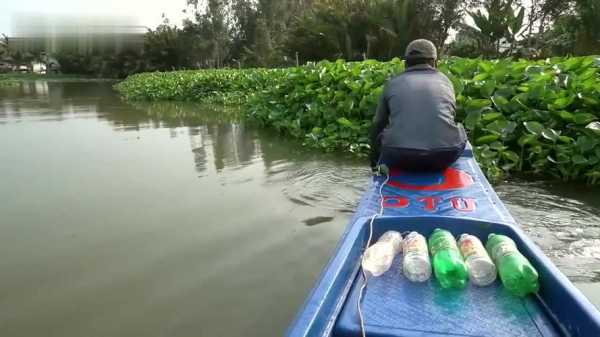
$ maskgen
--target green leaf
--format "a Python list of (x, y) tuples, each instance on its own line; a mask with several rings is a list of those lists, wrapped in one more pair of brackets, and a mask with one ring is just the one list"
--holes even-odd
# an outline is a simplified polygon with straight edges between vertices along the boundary
[(550, 113), (558, 119), (567, 122), (573, 122), (574, 120), (574, 115), (571, 113), (567, 111), (563, 110), (559, 111), (553, 111)]
[(559, 139), (560, 135), (558, 132), (553, 129), (547, 128), (549, 129), (544, 129), (541, 134), (542, 136), (543, 137), (554, 142), (555, 142)]
[(510, 103), (508, 99), (507, 99), (503, 96), (496, 94), (492, 99), (493, 102), (496, 107), (503, 110), (507, 109), (509, 104)]
[(554, 101), (553, 104), (549, 105), (549, 109), (559, 110), (567, 108), (574, 100), (575, 96), (571, 95), (570, 96), (564, 97), (559, 98)]
[(486, 135), (476, 139), (475, 142), (478, 145), (482, 145), (491, 143), (499, 139), (499, 136), (497, 135)]
[(563, 63), (563, 68), (565, 71), (569, 71), (573, 70), (578, 67), (579, 67), (582, 60), (579, 58), (571, 58), (569, 59)]
[(471, 99), (473, 100), (469, 100), (466, 104), (466, 108), (471, 110), (480, 109), (491, 106), (491, 100), (487, 99)]
[(481, 88), (480, 91), (482, 97), (489, 97), (493, 94), (496, 87), (496, 82), (493, 80), (489, 80), (485, 82)]
[(485, 61), (479, 61), (477, 65), (482, 71), (483, 72), (488, 73), (493, 71), (495, 66)]
[(481, 73), (473, 77), (473, 80), (476, 81), (482, 81), (488, 78), (489, 76), (489, 74), (485, 73)]
[(580, 155), (574, 155), (571, 159), (574, 164), (578, 165), (582, 165), (587, 163), (588, 162), (586, 158), (584, 156)]
[(523, 123), (526, 129), (532, 134), (537, 135), (535, 136), (540, 136), (542, 132), (544, 129), (543, 125), (541, 123), (533, 121), (529, 121), (531, 122), (525, 122)]
[(515, 122), (502, 119), (500, 119), (488, 124), (485, 126), (485, 130), (487, 130), (494, 134), (496, 134), (502, 137), (506, 137), (513, 133), (516, 128), (517, 124)]
[(519, 162), (520, 158), (518, 154), (512, 151), (506, 151), (502, 152), (502, 157), (507, 160), (512, 162), (515, 163)]
[(494, 112), (489, 112), (491, 113), (486, 113), (482, 115), (482, 118), (481, 118), (483, 122), (491, 122), (496, 120), (501, 117), (502, 117), (502, 113)]
[(592, 150), (598, 144), (600, 140), (587, 136), (584, 135), (579, 137), (578, 138), (575, 144), (579, 148), (580, 152), (585, 153)]
[(592, 107), (600, 104), (600, 100), (599, 102), (597, 99), (589, 97), (585, 97), (585, 96), (581, 99), (583, 99), (584, 103), (585, 106)]
[(539, 74), (543, 73), (544, 69), (543, 67), (535, 65), (527, 66), (525, 70), (527, 74)]
[(342, 117), (337, 119), (337, 123), (343, 126), (348, 127), (352, 127), (353, 125), (353, 123), (346, 118), (344, 117)]
[(536, 135), (532, 134), (526, 134), (522, 136), (521, 136), (518, 141), (518, 144), (522, 147), (528, 144), (534, 144), (537, 140), (537, 139)]
[(570, 144), (574, 142), (574, 139), (571, 137), (561, 135), (559, 138), (559, 142), (560, 141), (564, 143)]
[(578, 113), (573, 115), (573, 120), (576, 124), (580, 125), (587, 124), (597, 119), (598, 118), (594, 115), (589, 113)]
[(459, 78), (450, 74), (448, 76), (452, 83), (454, 88), (455, 93), (457, 96), (463, 93), (464, 89), (464, 85), (462, 80)]
[(508, 148), (501, 143), (502, 142), (496, 141), (489, 145), (490, 149), (492, 149), (498, 151), (503, 151)]
[(464, 124), (467, 129), (470, 130), (474, 130), (479, 122), (481, 118), (482, 114), (480, 110), (475, 110), (469, 112), (464, 120)]
[(480, 152), (482, 158), (489, 159), (491, 159), (497, 157), (498, 153), (488, 148), (486, 148)]
[(598, 135), (600, 135), (600, 122), (592, 122), (587, 125), (586, 128), (587, 129), (592, 131)]

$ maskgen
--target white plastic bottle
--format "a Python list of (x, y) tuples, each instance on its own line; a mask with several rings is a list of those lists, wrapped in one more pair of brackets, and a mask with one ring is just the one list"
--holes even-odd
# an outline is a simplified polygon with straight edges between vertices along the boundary
[(394, 231), (388, 231), (382, 235), (376, 243), (369, 247), (368, 247), (363, 256), (362, 261), (362, 267), (367, 275), (377, 277), (385, 273), (391, 266), (394, 258), (399, 251), (399, 247), (402, 240), (401, 234)]
[(416, 232), (410, 232), (403, 242), (403, 273), (411, 282), (423, 282), (428, 280), (431, 276), (432, 271), (427, 244), (425, 237)]
[(458, 242), (459, 248), (466, 264), (467, 265), (470, 279), (473, 284), (483, 287), (491, 284), (496, 280), (497, 274), (496, 266), (495, 266), (480, 240), (475, 236), (467, 234), (462, 234)]
[(387, 242), (391, 243), (394, 248), (395, 254), (397, 254), (401, 252), (402, 248), (402, 236), (399, 232), (395, 231), (386, 231), (378, 240), (378, 242)]

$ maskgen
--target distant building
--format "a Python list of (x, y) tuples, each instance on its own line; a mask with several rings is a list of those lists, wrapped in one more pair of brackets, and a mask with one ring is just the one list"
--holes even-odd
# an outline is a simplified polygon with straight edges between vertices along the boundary
[(59, 73), (61, 68), (60, 64), (55, 58), (51, 57), (46, 57), (45, 63), (46, 65), (46, 73)]
[(5, 61), (0, 61), (0, 73), (4, 73), (12, 71), (14, 67), (13, 64)]
[(31, 65), (31, 69), (33, 73), (40, 74), (46, 74), (46, 70), (47, 68), (45, 63), (39, 62), (32, 62)]

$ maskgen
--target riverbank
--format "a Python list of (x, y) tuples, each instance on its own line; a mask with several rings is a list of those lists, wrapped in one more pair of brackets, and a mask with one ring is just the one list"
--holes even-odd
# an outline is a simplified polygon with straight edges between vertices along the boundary
[[(520, 172), (570, 181), (577, 180), (595, 184), (600, 183), (600, 111), (600, 81), (596, 57), (577, 57), (573, 58), (557, 58), (535, 61), (503, 59), (490, 61), (454, 58), (440, 61), (440, 70), (448, 76), (454, 85), (457, 97), (457, 119), (465, 125), (479, 162), (489, 179), (497, 180), (512, 172)], [(241, 105), (248, 118), (301, 140), (307, 145), (327, 151), (348, 151), (360, 156), (369, 151), (367, 135), (382, 86), (388, 78), (403, 71), (403, 61), (396, 59), (389, 62), (366, 61), (362, 62), (322, 62), (301, 67), (283, 69), (207, 70), (136, 74), (115, 86), (125, 98), (132, 100), (184, 100)]]

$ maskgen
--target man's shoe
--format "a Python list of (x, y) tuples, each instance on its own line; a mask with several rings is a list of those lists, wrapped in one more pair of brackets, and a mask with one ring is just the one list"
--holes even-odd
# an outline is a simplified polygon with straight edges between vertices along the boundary
[(378, 176), (389, 176), (389, 169), (387, 165), (383, 164), (380, 164), (373, 168), (373, 170), (374, 174)]

